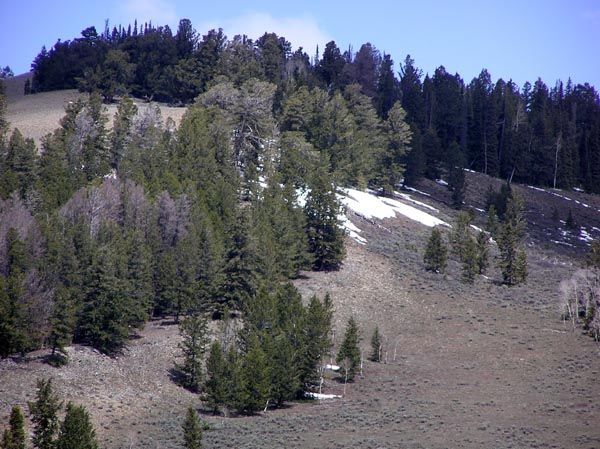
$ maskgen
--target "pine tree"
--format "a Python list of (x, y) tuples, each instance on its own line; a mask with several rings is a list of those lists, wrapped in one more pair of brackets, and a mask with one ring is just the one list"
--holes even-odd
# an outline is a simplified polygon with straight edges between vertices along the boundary
[(352, 316), (348, 322), (344, 336), (344, 339), (336, 357), (336, 362), (341, 366), (345, 376), (345, 380), (349, 381), (353, 381), (356, 374), (360, 368), (361, 360), (361, 353), (358, 346), (360, 339), (358, 325)]
[(500, 253), (500, 268), (502, 272), (504, 283), (510, 286), (525, 282), (527, 275), (527, 265), (526, 254), (523, 248), (521, 248), (521, 242), (525, 233), (525, 224), (523, 216), (523, 200), (517, 195), (513, 195), (508, 203), (504, 221), (499, 232), (498, 239), (498, 245)]
[(381, 337), (378, 326), (376, 326), (371, 339), (371, 346), (372, 350), (370, 360), (374, 362), (381, 362), (382, 348), (382, 342)]
[(183, 338), (179, 346), (183, 354), (183, 364), (176, 364), (176, 368), (182, 377), (182, 385), (191, 390), (197, 392), (203, 383), (203, 372), (202, 367), (208, 341), (208, 324), (204, 317), (197, 315), (193, 315), (184, 319), (180, 324), (180, 332)]
[(207, 405), (214, 411), (212, 412), (216, 414), (221, 406), (225, 405), (228, 393), (226, 376), (227, 370), (227, 361), (224, 355), (222, 347), (219, 341), (212, 342), (206, 362), (206, 381), (204, 387)]
[(265, 407), (269, 398), (269, 381), (270, 379), (269, 366), (265, 353), (261, 346), (259, 338), (255, 333), (249, 339), (248, 347), (243, 359), (241, 369), (241, 381), (237, 406), (237, 411), (251, 415)]
[(345, 255), (344, 242), (344, 232), (339, 223), (340, 205), (335, 193), (335, 189), (331, 184), (326, 173), (321, 168), (314, 178), (305, 206), (305, 213), (307, 218), (306, 227), (309, 249), (314, 261), (312, 266), (317, 270), (331, 270), (339, 268)]
[(186, 418), (182, 426), (184, 442), (184, 447), (187, 449), (202, 449), (203, 426), (196, 410), (191, 406), (189, 406), (186, 414)]
[(438, 228), (434, 227), (428, 241), (424, 256), (424, 263), (427, 270), (441, 273), (445, 271), (447, 260), (447, 249), (442, 239), (442, 235)]
[(470, 232), (470, 227), (473, 217), (468, 211), (459, 213), (450, 235), (450, 242), (452, 246), (452, 251), (462, 263), (464, 261), (466, 248), (471, 237)]
[(52, 327), (50, 335), (50, 342), (52, 349), (51, 359), (53, 364), (61, 365), (67, 362), (67, 354), (64, 348), (71, 343), (76, 325), (75, 308), (71, 293), (66, 287), (60, 286), (55, 293), (54, 303), (51, 317), (50, 319)]
[(268, 370), (270, 377), (269, 400), (272, 400), (276, 406), (281, 406), (287, 401), (294, 399), (300, 387), (299, 374), (296, 364), (297, 362), (293, 343), (286, 334), (281, 333), (272, 339), (267, 346), (266, 354), (269, 361), (269, 366)]
[(477, 237), (477, 272), (482, 275), (485, 274), (489, 264), (489, 250), (488, 237), (484, 231), (480, 231)]
[(462, 277), (465, 282), (469, 283), (473, 283), (478, 272), (477, 244), (473, 237), (469, 234), (466, 239), (463, 252), (462, 259)]
[(586, 263), (589, 266), (597, 268), (600, 268), (600, 240), (594, 240), (591, 244), (590, 250), (588, 251)]
[(487, 217), (486, 228), (492, 237), (496, 238), (497, 236), (499, 224), (498, 221), (498, 217), (495, 205), (490, 205), (487, 213)]
[(75, 405), (69, 401), (66, 408), (66, 414), (61, 426), (59, 435), (56, 441), (56, 449), (98, 449), (98, 444), (95, 432), (89, 414), (84, 406)]
[(9, 428), (5, 434), (4, 438), (8, 442), (1, 447), (4, 449), (25, 449), (26, 445), (26, 438), (24, 418), (21, 407), (17, 405), (12, 407), (12, 408), (9, 420)]
[(62, 403), (60, 402), (58, 397), (53, 391), (51, 379), (43, 380), (37, 382), (36, 400), (28, 404), (34, 429), (33, 430), (33, 444), (36, 449), (54, 449), (56, 442), (56, 433), (59, 427), (59, 420), (58, 413), (62, 407)]
[(313, 295), (310, 300), (306, 311), (302, 325), (302, 339), (299, 359), (298, 364), (300, 372), (299, 379), (301, 390), (305, 391), (318, 384), (319, 378), (319, 371), (321, 360), (330, 351), (332, 344), (330, 335), (332, 322), (333, 308), (330, 296), (328, 292), (322, 302), (317, 296)]

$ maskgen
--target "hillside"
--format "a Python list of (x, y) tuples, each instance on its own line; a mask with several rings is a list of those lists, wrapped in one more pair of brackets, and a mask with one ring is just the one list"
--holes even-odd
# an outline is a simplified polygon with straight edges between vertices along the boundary
[[(41, 145), (41, 138), (47, 134), (52, 132), (60, 126), (60, 121), (64, 115), (66, 106), (81, 97), (85, 98), (88, 94), (83, 94), (74, 89), (39, 93), (28, 95), (23, 95), (23, 87), (26, 79), (32, 75), (23, 74), (5, 80), (7, 105), (7, 112), (6, 117), (10, 125), (10, 129), (18, 128), (25, 136), (33, 138), (39, 149)], [(162, 113), (162, 118), (166, 121), (170, 116), (178, 125), (185, 111), (183, 107), (173, 107), (163, 104), (149, 103), (139, 100), (135, 100), (136, 106), (141, 110), (153, 105), (158, 104)], [(108, 125), (110, 128), (117, 109), (117, 104), (110, 104), (106, 106), (106, 111), (110, 120)]]
[[(563, 218), (570, 207), (575, 220), (596, 237), (600, 223), (600, 199), (575, 192), (544, 191), (516, 185), (525, 198), (528, 222), (528, 254), (531, 274), (526, 285), (510, 288), (499, 284), (501, 277), (496, 269), (471, 286), (461, 283), (459, 263), (451, 261), (446, 277), (423, 271), (422, 254), (430, 229), (402, 215), (381, 220), (363, 218), (348, 210), (348, 216), (367, 243), (362, 245), (347, 237), (347, 256), (339, 272), (307, 272), (295, 283), (305, 298), (314, 293), (331, 292), (335, 308), (334, 323), (336, 348), (348, 316), (357, 317), (363, 336), (361, 347), (368, 353), (370, 335), (376, 323), (384, 335), (387, 364), (364, 363), (364, 377), (347, 387), (346, 397), (329, 401), (294, 403), (288, 407), (254, 417), (226, 418), (203, 415), (213, 428), (205, 436), (206, 448), (290, 447), (435, 448), (457, 447), (470, 448), (588, 448), (600, 446), (600, 389), (596, 388), (600, 365), (598, 344), (560, 320), (557, 310), (558, 284), (575, 270), (588, 244), (575, 233), (563, 235), (563, 225), (550, 218), (555, 207)], [(36, 378), (52, 376), (62, 397), (85, 402), (94, 418), (102, 445), (107, 448), (144, 447), (181, 447), (180, 426), (188, 404), (200, 405), (193, 395), (174, 385), (168, 376), (178, 340), (177, 328), (157, 320), (148, 324), (139, 339), (132, 341), (123, 355), (112, 359), (86, 347), (71, 346), (72, 362), (58, 370), (42, 363), (43, 350), (22, 359), (0, 361), (0, 422), (5, 422), (12, 404), (32, 399)], [(411, 197), (429, 206), (420, 209), (452, 224), (457, 212), (449, 207), (449, 191), (440, 184), (423, 180)], [(468, 173), (467, 205), (481, 210), (488, 185), (500, 183), (483, 175)], [(343, 385), (328, 379), (323, 391), (342, 395)], [(478, 211), (475, 224), (481, 226), (486, 217)]]

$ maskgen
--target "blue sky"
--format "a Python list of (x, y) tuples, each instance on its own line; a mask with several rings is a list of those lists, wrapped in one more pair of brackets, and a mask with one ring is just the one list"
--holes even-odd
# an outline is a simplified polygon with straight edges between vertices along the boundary
[(102, 31), (106, 18), (114, 25), (151, 20), (155, 24), (169, 24), (174, 31), (180, 18), (187, 17), (201, 34), (210, 28), (221, 27), (229, 37), (242, 32), (255, 39), (265, 31), (273, 31), (284, 36), (295, 46), (302, 46), (312, 56), (318, 43), (321, 49), (328, 40), (335, 40), (340, 48), (347, 49), (350, 44), (356, 52), (362, 43), (369, 41), (381, 51), (391, 54), (398, 70), (400, 62), (410, 53), (422, 71), (432, 73), (438, 65), (444, 65), (449, 72), (457, 72), (468, 82), (486, 67), (494, 78), (512, 79), (521, 86), (526, 80), (534, 81), (538, 76), (551, 86), (559, 79), (571, 78), (576, 82), (589, 82), (600, 88), (600, 0), (506, 0), (495, 2), (457, 0), (439, 1), (427, 0), (366, 2), (311, 0), (298, 1), (166, 0), (106, 0), (102, 1), (62, 0), (49, 1), (27, 0), (0, 0), (0, 66), (8, 65), (18, 74), (28, 70), (31, 62), (43, 44), (50, 48), (59, 37), (64, 40), (77, 37), (82, 29), (92, 24)]

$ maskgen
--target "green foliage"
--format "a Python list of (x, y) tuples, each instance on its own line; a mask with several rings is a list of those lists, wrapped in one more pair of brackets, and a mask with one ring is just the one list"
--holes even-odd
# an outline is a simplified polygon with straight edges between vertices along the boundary
[(187, 449), (202, 449), (203, 426), (199, 416), (195, 409), (191, 406), (189, 406), (186, 413), (186, 418), (182, 426), (184, 441), (184, 447)]
[(504, 283), (510, 286), (525, 282), (527, 277), (527, 262), (525, 250), (521, 247), (525, 232), (525, 222), (523, 216), (523, 210), (524, 206), (523, 201), (518, 195), (513, 195), (508, 203), (504, 221), (498, 235), (498, 245), (500, 253), (500, 268), (502, 272)]
[(62, 403), (53, 391), (51, 379), (43, 380), (37, 381), (37, 389), (35, 401), (28, 404), (33, 426), (33, 444), (36, 449), (54, 449), (56, 445), (56, 434), (59, 428), (59, 420), (58, 413), (62, 407)]
[(424, 259), (425, 268), (430, 271), (441, 273), (445, 271), (447, 260), (447, 249), (443, 241), (441, 231), (435, 226), (432, 231), (425, 250)]
[(207, 405), (216, 413), (219, 411), (220, 406), (227, 402), (228, 392), (228, 385), (226, 376), (227, 370), (227, 361), (219, 340), (212, 343), (206, 362), (206, 381), (204, 387)]
[(470, 226), (473, 218), (471, 214), (467, 212), (460, 212), (458, 215), (450, 236), (450, 241), (454, 255), (456, 255), (461, 262), (465, 260), (466, 248), (471, 238), (470, 230)]
[(594, 240), (591, 244), (590, 249), (587, 255), (586, 265), (596, 268), (600, 268), (600, 240)]
[(67, 362), (67, 355), (65, 347), (71, 343), (74, 333), (76, 324), (75, 307), (73, 300), (73, 293), (65, 287), (61, 286), (56, 290), (52, 314), (50, 320), (52, 327), (50, 335), (50, 342), (52, 349), (51, 362), (56, 365), (61, 365)]
[(371, 339), (371, 347), (372, 351), (369, 359), (374, 362), (381, 362), (382, 356), (382, 339), (379, 330), (378, 326), (376, 326)]
[(336, 361), (340, 366), (345, 380), (349, 381), (353, 381), (357, 372), (360, 368), (361, 362), (361, 353), (358, 346), (360, 339), (358, 326), (354, 318), (352, 316), (348, 321), (344, 336), (344, 338), (336, 357)]
[(176, 364), (176, 368), (181, 378), (181, 384), (192, 391), (198, 392), (204, 380), (203, 366), (204, 356), (208, 342), (208, 324), (204, 317), (196, 315), (192, 315), (184, 319), (180, 324), (180, 332), (183, 338), (179, 346), (183, 355), (183, 364)]
[(59, 434), (56, 443), (56, 449), (98, 449), (98, 444), (95, 431), (91, 422), (90, 416), (84, 406), (74, 404), (69, 402), (66, 408), (66, 415), (61, 425)]
[(317, 270), (331, 270), (339, 268), (345, 255), (344, 242), (344, 232), (340, 225), (338, 216), (341, 208), (334, 189), (323, 171), (316, 174), (306, 201), (305, 210), (309, 252), (313, 258), (313, 268)]
[(17, 405), (12, 407), (9, 420), (9, 428), (5, 430), (1, 445), (2, 449), (26, 449), (26, 438), (24, 417), (20, 406)]
[(489, 239), (485, 232), (480, 231), (477, 236), (476, 250), (477, 256), (476, 261), (477, 269), (477, 273), (483, 275), (486, 271), (489, 265)]
[(257, 334), (251, 335), (248, 343), (248, 347), (241, 365), (240, 384), (238, 387), (238, 394), (235, 405), (238, 412), (246, 414), (253, 414), (266, 407), (269, 396), (270, 387), (269, 383), (270, 379), (269, 364), (266, 355)]
[(462, 277), (464, 282), (472, 284), (475, 279), (475, 277), (479, 272), (477, 244), (474, 238), (469, 234), (466, 239), (464, 246), (462, 260)]
[(576, 230), (577, 228), (577, 226), (573, 217), (571, 208), (569, 211), (565, 224), (566, 228), (570, 230)]

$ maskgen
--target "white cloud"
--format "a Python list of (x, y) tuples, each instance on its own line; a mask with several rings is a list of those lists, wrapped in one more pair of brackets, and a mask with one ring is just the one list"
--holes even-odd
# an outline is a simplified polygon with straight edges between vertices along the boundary
[(159, 26), (166, 25), (173, 27), (177, 25), (178, 21), (178, 17), (173, 4), (166, 0), (126, 0), (119, 4), (119, 16), (123, 19), (123, 23), (132, 23), (137, 19), (138, 24), (151, 21), (153, 25)]
[(310, 55), (314, 54), (317, 44), (322, 51), (327, 42), (332, 40), (328, 33), (321, 29), (315, 19), (309, 16), (291, 17), (274, 17), (267, 13), (260, 13), (256, 12), (220, 21), (215, 20), (202, 23), (195, 27), (200, 34), (214, 28), (222, 28), (229, 39), (238, 34), (244, 34), (253, 39), (257, 39), (266, 32), (273, 32), (283, 37), (292, 44), (293, 48), (303, 47), (304, 51)]

